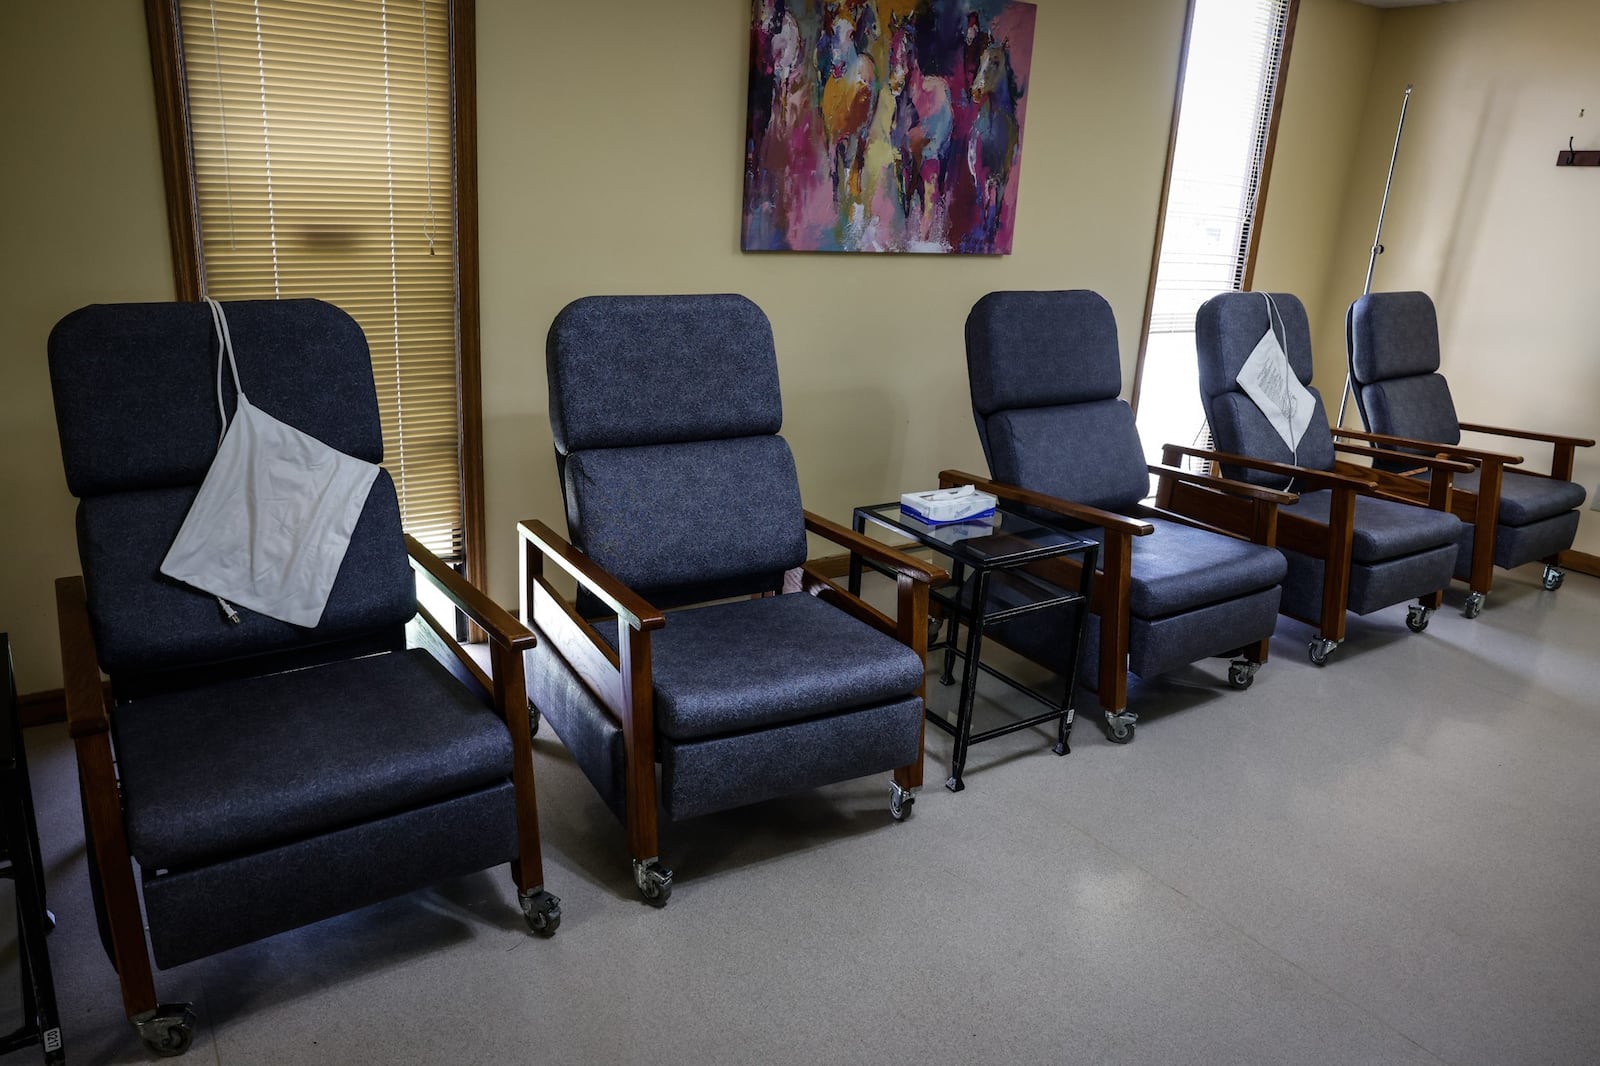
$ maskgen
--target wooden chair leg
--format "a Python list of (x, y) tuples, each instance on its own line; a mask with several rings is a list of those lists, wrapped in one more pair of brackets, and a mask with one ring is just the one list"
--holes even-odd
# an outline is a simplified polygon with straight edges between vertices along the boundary
[(663, 907), (671, 895), (673, 872), (660, 864), (658, 822), (651, 650), (649, 635), (619, 623), (619, 659), (622, 664), (623, 727), (625, 752), (625, 824), (636, 886), (648, 902)]
[(516, 809), (517, 853), (511, 865), (520, 905), (531, 931), (544, 936), (553, 935), (561, 921), (560, 899), (545, 890), (532, 751), (532, 731), (529, 715), (523, 654), (497, 642), (491, 642), (491, 660), (494, 702), (511, 735), (513, 754), (513, 786)]
[[(928, 641), (929, 589), (927, 584), (904, 574), (897, 576), (897, 637), (915, 651), (924, 664), (924, 677), (914, 694), (926, 702), (926, 665)], [(893, 778), (896, 788), (908, 793), (922, 787), (924, 772), (924, 752), (926, 721), (925, 715), (919, 721), (919, 732), (916, 756), (912, 762), (893, 771)]]

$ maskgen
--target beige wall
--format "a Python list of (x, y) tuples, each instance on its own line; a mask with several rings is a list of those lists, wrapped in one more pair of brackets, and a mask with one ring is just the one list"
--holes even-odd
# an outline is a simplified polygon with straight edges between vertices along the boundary
[[(1555, 168), (1556, 153), (1574, 136), (1578, 148), (1600, 148), (1600, 74), (1596, 74), (1595, 45), (1600, 39), (1600, 7), (1591, 0), (1471, 1), (1385, 13), (1375, 67), (1317, 331), (1319, 381), (1343, 382), (1343, 311), (1361, 290), (1404, 86), (1415, 84), (1374, 282), (1375, 290), (1422, 289), (1438, 306), (1445, 373), (1462, 419), (1600, 438), (1600, 314), (1594, 249), (1600, 238), (1600, 169)], [(1549, 447), (1479, 437), (1479, 442), (1518, 451), (1536, 468), (1548, 470)], [(1600, 477), (1600, 455), (1590, 448), (1579, 453), (1576, 478), (1593, 494)], [(1584, 510), (1576, 548), (1600, 553), (1600, 515)], [(1360, 424), (1352, 403), (1347, 424)]]
[(173, 286), (144, 20), (139, 0), (41, 0), (0, 3), (0, 122), (9, 148), (0, 172), (0, 201), (8, 205), (0, 266), (0, 515), (0, 630), (9, 630), (23, 693), (60, 685), (53, 592), (54, 577), (78, 572), (71, 499), (65, 488), (45, 361), (45, 340), (52, 325), (68, 311), (90, 302), (173, 298)]
[(944, 465), (984, 470), (967, 399), (962, 327), (971, 303), (992, 288), (1093, 287), (1107, 295), (1119, 318), (1127, 383), (1131, 381), (1150, 258), (1184, 12), (1184, 0), (1039, 0), (1014, 255), (998, 258), (740, 253), (739, 236), (748, 7), (746, 0), (675, 4), (644, 0), (568, 6), (554, 27), (539, 8), (510, 0), (479, 0), (479, 86), (485, 409), (491, 593), (506, 602), (515, 598), (514, 521), (527, 516), (562, 519), (547, 417), (543, 356), (545, 332), (556, 311), (573, 298), (598, 293), (740, 291), (761, 305), (773, 322), (785, 403), (785, 435), (794, 449), (807, 506), (837, 520), (847, 520), (852, 506), (932, 484)]
[[(1382, 11), (1343, 0), (1301, 0), (1266, 202), (1252, 288), (1300, 295), (1314, 323), (1322, 318), (1331, 261), (1350, 241), (1363, 239), (1341, 227), (1340, 208), (1344, 201), (1354, 149), (1361, 134), (1370, 77), (1377, 53)], [(1323, 393), (1333, 392), (1331, 403), (1337, 406), (1339, 385), (1319, 369), (1316, 382)]]

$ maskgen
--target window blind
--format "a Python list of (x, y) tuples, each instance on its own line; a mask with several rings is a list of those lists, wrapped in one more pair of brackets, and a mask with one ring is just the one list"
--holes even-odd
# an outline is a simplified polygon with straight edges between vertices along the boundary
[(1264, 168), (1288, 11), (1288, 0), (1197, 0), (1191, 37), (1156, 286), (1149, 333), (1192, 333), (1198, 306), (1217, 292), (1241, 289), (1248, 262), (1254, 216)]
[(459, 344), (448, 0), (366, 0), (346, 3), (279, 0), (181, 0), (178, 7), (203, 290), (216, 299), (316, 297), (338, 305), (358, 320), (370, 345), (384, 434), (385, 464), (397, 484), (406, 530), (441, 557), (460, 560), (464, 549), (460, 408), (458, 389)]

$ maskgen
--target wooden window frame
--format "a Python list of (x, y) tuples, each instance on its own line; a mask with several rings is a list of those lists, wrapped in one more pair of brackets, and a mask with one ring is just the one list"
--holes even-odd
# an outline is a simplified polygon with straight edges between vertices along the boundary
[[(463, 536), (463, 576), (481, 590), (487, 583), (483, 445), (476, 109), (475, 0), (449, 0), (450, 38), (450, 80), (453, 106), (452, 159), (456, 203), (457, 373)], [(201, 297), (201, 244), (183, 56), (180, 46), (178, 0), (145, 0), (145, 6), (177, 299), (197, 302)]]
[[(1158, 207), (1155, 233), (1130, 406), (1137, 414), (1149, 338), (1180, 122), (1184, 89), (1197, 0), (1187, 1), (1167, 149)], [(1242, 290), (1251, 290), (1273, 163), (1297, 22), (1300, 0), (1287, 0), (1283, 37), (1256, 197), (1251, 216), (1250, 236), (1242, 282)]]

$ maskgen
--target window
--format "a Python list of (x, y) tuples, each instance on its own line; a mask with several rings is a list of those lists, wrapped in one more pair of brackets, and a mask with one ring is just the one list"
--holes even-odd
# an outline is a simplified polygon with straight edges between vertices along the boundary
[(458, 0), (365, 0), (355, 3), (278, 0), (148, 0), (180, 299), (316, 298), (335, 303), (360, 322), (370, 345), (384, 431), (386, 465), (397, 486), (406, 530), (439, 556), (466, 563), (469, 578), (481, 581), (481, 417), (478, 397), (475, 184), (472, 138), (472, 5)]
[(1138, 427), (1150, 462), (1159, 462), (1162, 443), (1209, 444), (1209, 434), (1200, 400), (1194, 334), (1196, 311), (1205, 300), (1219, 292), (1250, 287), (1257, 240), (1256, 227), (1262, 209), (1298, 0), (1193, 0), (1174, 118), (1174, 133), (1157, 237), (1158, 252), (1147, 307), (1134, 395)]

